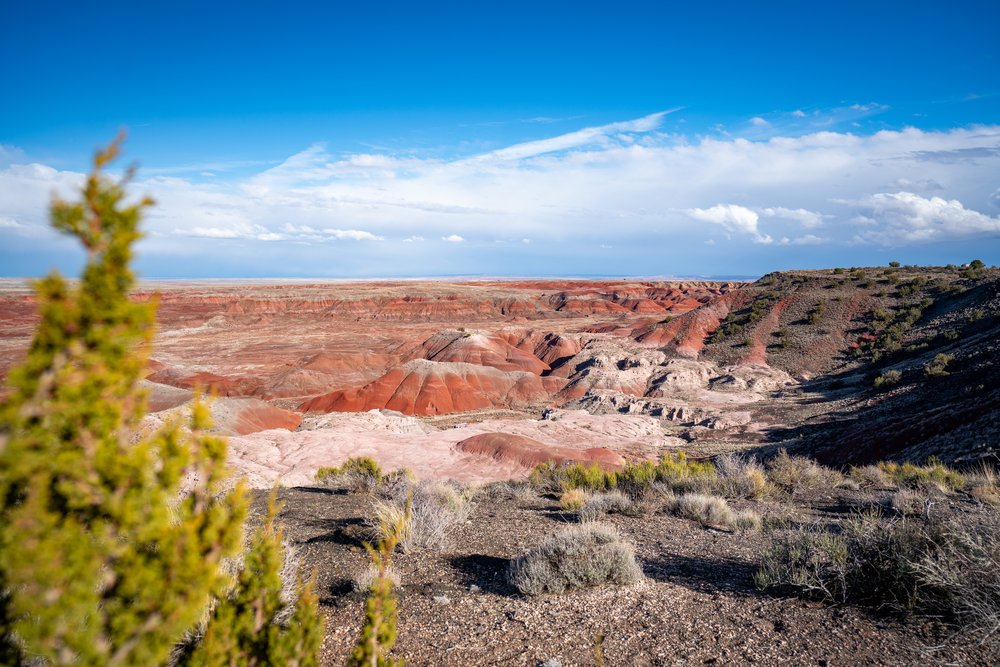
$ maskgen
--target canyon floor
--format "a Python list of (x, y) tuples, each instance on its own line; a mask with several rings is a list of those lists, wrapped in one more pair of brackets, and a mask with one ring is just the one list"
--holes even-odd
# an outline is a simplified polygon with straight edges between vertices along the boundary
[[(931, 455), (962, 468), (995, 460), (1000, 429), (1000, 271), (957, 267), (882, 267), (776, 273), (752, 283), (697, 281), (565, 280), (346, 282), (161, 282), (144, 284), (135, 299), (158, 299), (158, 327), (146, 377), (150, 409), (144, 429), (183, 415), (197, 388), (211, 392), (216, 431), (229, 437), (231, 467), (259, 490), (281, 484), (286, 528), (306, 567), (317, 567), (328, 631), (323, 654), (328, 665), (341, 663), (360, 626), (363, 599), (344, 588), (350, 573), (364, 563), (364, 523), (371, 499), (314, 488), (315, 471), (354, 456), (372, 456), (387, 470), (406, 467), (423, 479), (452, 479), (475, 485), (525, 478), (538, 462), (597, 462), (607, 469), (680, 451), (701, 459), (732, 452), (768, 458), (781, 448), (838, 467), (886, 460), (923, 462)], [(612, 519), (636, 547), (647, 581), (636, 589), (601, 589), (529, 600), (512, 593), (499, 575), (508, 561), (568, 521), (551, 498), (537, 496), (481, 501), (446, 553), (403, 554), (399, 653), (412, 665), (592, 664), (593, 635), (604, 632), (607, 664), (985, 664), (997, 656), (947, 640), (948, 631), (931, 623), (910, 623), (845, 606), (834, 607), (760, 594), (752, 585), (753, 562), (768, 539), (763, 533), (725, 533), (669, 516)], [(27, 284), (0, 280), (0, 375), (21, 360), (34, 327), (36, 303)], [(873, 499), (839, 490), (781, 507), (761, 506), (761, 515), (793, 513), (798, 521), (835, 521)]]

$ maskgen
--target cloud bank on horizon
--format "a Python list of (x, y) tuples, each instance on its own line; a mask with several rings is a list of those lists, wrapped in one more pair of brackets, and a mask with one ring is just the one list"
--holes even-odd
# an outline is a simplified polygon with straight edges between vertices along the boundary
[[(721, 130), (702, 136), (665, 131), (663, 119), (682, 110), (672, 109), (453, 158), (383, 151), (333, 154), (320, 143), (291, 154), (283, 162), (237, 178), (213, 171), (158, 170), (133, 182), (131, 191), (155, 197), (140, 250), (140, 270), (150, 277), (355, 277), (441, 275), (753, 275), (784, 268), (857, 265), (894, 259), (917, 263), (951, 263), (980, 257), (989, 263), (1000, 262), (1000, 124), (928, 130), (911, 127), (865, 133), (803, 124), (804, 111), (748, 118), (741, 131)], [(0, 253), (6, 275), (36, 275), (71, 260), (72, 252), (46, 225), (50, 195), (72, 196), (84, 175), (37, 161), (14, 146), (0, 148)], [(858, 104), (825, 115), (878, 113), (879, 104)]]

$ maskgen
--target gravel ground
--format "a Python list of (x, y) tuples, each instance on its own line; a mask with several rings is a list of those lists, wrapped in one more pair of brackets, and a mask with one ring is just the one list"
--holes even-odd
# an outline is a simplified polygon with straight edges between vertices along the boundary
[[(647, 580), (636, 588), (597, 588), (559, 596), (523, 597), (505, 582), (508, 562), (575, 518), (549, 499), (534, 497), (522, 500), (481, 500), (467, 523), (454, 532), (451, 547), (443, 552), (419, 551), (396, 554), (395, 567), (400, 576), (398, 639), (394, 653), (410, 665), (541, 665), (594, 665), (593, 646), (596, 636), (603, 635), (604, 665), (976, 665), (997, 664), (999, 658), (988, 648), (949, 641), (946, 627), (916, 618), (908, 621), (850, 606), (833, 606), (762, 594), (752, 586), (756, 559), (771, 539), (767, 533), (726, 533), (666, 515), (609, 518), (634, 545)], [(281, 489), (282, 517), (288, 537), (296, 545), (302, 566), (317, 570), (326, 634), (322, 649), (322, 665), (343, 665), (361, 627), (364, 598), (350, 587), (353, 574), (367, 566), (365, 517), (371, 512), (369, 497), (308, 488)], [(746, 503), (766, 516), (793, 515), (800, 521), (827, 521), (845, 517), (854, 502), (829, 495), (788, 503)]]

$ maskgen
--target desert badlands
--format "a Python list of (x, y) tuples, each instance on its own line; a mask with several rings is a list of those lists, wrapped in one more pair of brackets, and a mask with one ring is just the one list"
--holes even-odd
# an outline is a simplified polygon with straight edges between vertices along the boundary
[[(413, 665), (641, 665), (708, 664), (883, 665), (996, 663), (996, 643), (968, 638), (954, 618), (902, 614), (897, 606), (848, 603), (848, 587), (795, 594), (763, 576), (767, 556), (802, 533), (848, 532), (860, 516), (880, 516), (879, 525), (995, 516), (998, 486), (990, 473), (999, 431), (1000, 273), (987, 267), (892, 267), (773, 273), (753, 283), (632, 280), (529, 280), (320, 282), (218, 281), (146, 283), (132, 298), (158, 301), (158, 330), (143, 384), (150, 398), (144, 430), (184, 415), (195, 391), (210, 392), (215, 431), (228, 437), (230, 466), (256, 489), (258, 512), (268, 489), (280, 486), (281, 518), (298, 563), (317, 572), (321, 611), (327, 629), (320, 654), (324, 664), (342, 664), (354, 644), (364, 608), (365, 543), (372, 540), (372, 515), (392, 490), (367, 493), (316, 478), (318, 470), (368, 456), (387, 473), (404, 469), (425, 488), (447, 488), (461, 515), (426, 548), (407, 548), (395, 558), (400, 617), (395, 654)], [(512, 562), (560, 529), (585, 529), (596, 516), (635, 549), (638, 584), (599, 586), (561, 595), (532, 595), (510, 575)], [(23, 357), (36, 321), (33, 292), (21, 281), (0, 282), (0, 372), (5, 373)], [(632, 475), (646, 464), (668, 483), (633, 487), (605, 475)], [(600, 471), (598, 482), (558, 477), (573, 470)]]

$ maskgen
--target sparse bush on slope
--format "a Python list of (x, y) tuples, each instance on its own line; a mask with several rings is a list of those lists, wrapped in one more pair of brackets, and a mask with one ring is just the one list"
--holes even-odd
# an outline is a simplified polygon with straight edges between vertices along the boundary
[(843, 476), (837, 471), (820, 465), (813, 460), (797, 456), (790, 456), (785, 450), (781, 450), (778, 455), (767, 463), (767, 476), (770, 482), (780, 489), (792, 495), (802, 491), (830, 488), (834, 488), (843, 482)]
[(519, 558), (512, 561), (509, 572), (509, 581), (524, 595), (559, 594), (571, 589), (609, 584), (625, 586), (637, 583), (642, 579), (642, 573), (635, 559), (634, 548), (623, 540), (615, 528), (604, 524), (590, 522), (565, 528)]
[(858, 602), (892, 610), (930, 614), (956, 622), (965, 630), (986, 639), (996, 640), (1000, 625), (1000, 511), (991, 507), (983, 513), (949, 521), (922, 521), (910, 519), (885, 520), (877, 513), (863, 513), (847, 524), (840, 535), (818, 528), (793, 530), (778, 540), (764, 556), (754, 578), (760, 589), (787, 589), (804, 596), (834, 602)]
[(774, 488), (768, 481), (765, 468), (755, 459), (741, 458), (731, 454), (727, 454), (716, 458), (714, 463), (719, 475), (715, 485), (719, 493), (728, 498), (760, 499), (769, 496), (774, 492)]
[(636, 508), (631, 500), (620, 492), (609, 492), (611, 493), (596, 494), (587, 498), (582, 506), (578, 508), (578, 516), (581, 521), (594, 521), (608, 514), (632, 514), (636, 512)]

